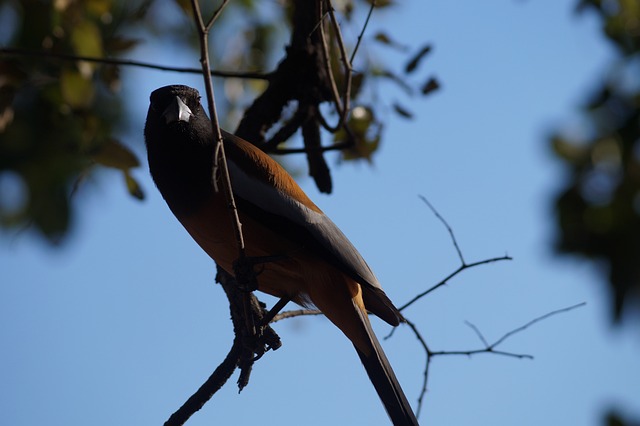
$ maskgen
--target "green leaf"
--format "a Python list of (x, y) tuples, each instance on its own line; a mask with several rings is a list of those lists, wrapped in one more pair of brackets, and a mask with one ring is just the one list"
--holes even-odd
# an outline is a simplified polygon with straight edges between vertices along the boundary
[(84, 20), (73, 27), (71, 34), (71, 42), (75, 53), (80, 56), (95, 57), (102, 57), (103, 55), (102, 39), (99, 28), (92, 22), (88, 20)]
[(94, 96), (94, 87), (91, 80), (84, 77), (77, 71), (67, 69), (62, 71), (60, 78), (60, 87), (63, 98), (66, 103), (73, 108), (88, 108), (92, 103)]
[(128, 192), (135, 198), (142, 201), (145, 197), (145, 195), (140, 185), (136, 180), (136, 179), (132, 177), (128, 171), (123, 171)]
[(377, 32), (373, 38), (376, 41), (380, 43), (397, 49), (403, 51), (407, 50), (407, 46), (400, 43), (392, 39), (387, 33), (383, 32)]
[(138, 167), (140, 163), (136, 155), (130, 150), (115, 139), (111, 139), (104, 144), (103, 144), (100, 150), (92, 157), (95, 162), (106, 167), (114, 168), (126, 171), (132, 168)]

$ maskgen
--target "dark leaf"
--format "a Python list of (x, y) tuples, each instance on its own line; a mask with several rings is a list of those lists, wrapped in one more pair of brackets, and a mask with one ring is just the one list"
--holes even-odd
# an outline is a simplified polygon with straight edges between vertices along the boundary
[(107, 167), (119, 169), (125, 171), (139, 166), (139, 161), (136, 155), (130, 150), (115, 139), (111, 139), (102, 145), (99, 151), (92, 156), (92, 159), (97, 163)]
[(142, 40), (132, 38), (112, 37), (106, 41), (105, 46), (105, 50), (111, 54), (117, 54), (122, 53), (138, 45)]
[(426, 44), (410, 59), (405, 68), (405, 72), (408, 74), (416, 70), (418, 66), (421, 61), (432, 49), (431, 44)]
[(411, 119), (413, 119), (413, 113), (412, 113), (397, 103), (394, 103), (393, 106), (394, 111), (399, 115), (404, 118)]
[(392, 47), (402, 51), (407, 50), (407, 46), (400, 43), (391, 39), (391, 38), (387, 33), (383, 32), (379, 32), (374, 36), (374, 40), (390, 47)]
[(383, 8), (391, 6), (395, 4), (396, 3), (392, 0), (366, 0), (367, 3), (371, 5), (375, 3), (375, 7), (378, 8)]
[(439, 89), (440, 88), (440, 84), (439, 83), (434, 77), (430, 77), (428, 81), (422, 86), (421, 91), (422, 95), (427, 95)]

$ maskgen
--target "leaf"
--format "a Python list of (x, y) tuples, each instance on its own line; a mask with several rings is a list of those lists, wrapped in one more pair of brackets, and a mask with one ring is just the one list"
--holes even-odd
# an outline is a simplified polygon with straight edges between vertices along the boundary
[(192, 13), (191, 4), (190, 0), (174, 0), (174, 1), (183, 11), (187, 16), (192, 16)]
[(91, 21), (85, 20), (74, 26), (71, 33), (71, 42), (75, 53), (80, 56), (95, 57), (102, 57), (103, 55), (102, 39), (99, 28)]
[(414, 118), (413, 113), (412, 113), (397, 103), (394, 103), (393, 106), (394, 111), (403, 118), (412, 119)]
[(367, 3), (371, 5), (375, 2), (375, 8), (383, 8), (391, 6), (395, 4), (396, 3), (392, 0), (366, 0), (366, 4)]
[(412, 58), (407, 64), (405, 68), (405, 73), (409, 74), (410, 73), (416, 70), (418, 66), (421, 61), (427, 54), (431, 52), (432, 48), (432, 44), (427, 44), (421, 48)]
[(110, 14), (113, 8), (112, 0), (84, 0), (84, 5), (87, 11), (97, 17), (102, 18), (106, 14)]
[(374, 40), (375, 40), (382, 43), (383, 44), (392, 45), (393, 43), (386, 33), (380, 32), (379, 32), (374, 36)]
[(141, 41), (140, 39), (120, 37), (115, 36), (108, 39), (105, 44), (105, 50), (109, 52), (110, 54), (121, 53), (128, 50), (138, 45)]
[(422, 95), (427, 95), (439, 89), (440, 85), (438, 81), (434, 77), (430, 77), (428, 81), (422, 86), (421, 91)]
[(144, 192), (143, 192), (142, 188), (135, 178), (132, 177), (128, 171), (122, 171), (125, 178), (127, 189), (130, 195), (139, 200), (144, 200), (145, 196)]
[(403, 51), (407, 50), (408, 48), (407, 46), (395, 41), (389, 36), (384, 32), (379, 32), (372, 38), (376, 41), (380, 43), (397, 49)]
[(410, 85), (405, 82), (404, 79), (398, 76), (392, 72), (387, 70), (374, 70), (372, 73), (373, 76), (385, 78), (390, 79), (403, 89), (407, 94), (411, 95), (413, 94), (413, 90)]
[(103, 144), (99, 151), (92, 156), (93, 160), (97, 163), (107, 167), (118, 169), (126, 171), (132, 168), (138, 167), (140, 163), (136, 155), (128, 148), (123, 145), (118, 141), (114, 139), (111, 139)]
[(343, 129), (334, 135), (334, 143), (342, 143), (351, 140), (353, 145), (341, 151), (342, 155), (342, 160), (348, 161), (364, 159), (371, 164), (373, 154), (378, 150), (381, 138), (381, 124), (377, 121), (372, 108), (368, 106), (360, 106), (354, 108), (348, 121), (351, 132), (348, 135)]
[(94, 97), (94, 87), (91, 81), (82, 76), (79, 72), (66, 69), (62, 71), (60, 78), (60, 87), (63, 98), (66, 103), (73, 108), (86, 108), (90, 106)]

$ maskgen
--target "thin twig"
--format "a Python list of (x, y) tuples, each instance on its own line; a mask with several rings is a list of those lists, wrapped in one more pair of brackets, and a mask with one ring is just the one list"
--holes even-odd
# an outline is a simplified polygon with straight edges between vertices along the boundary
[(417, 339), (422, 346), (426, 354), (425, 367), (423, 371), (423, 378), (422, 387), (417, 401), (418, 405), (416, 412), (416, 416), (419, 417), (423, 404), (424, 399), (426, 395), (430, 365), (431, 363), (431, 351), (427, 344), (425, 340), (414, 323), (405, 318), (406, 323), (412, 330)]
[(483, 335), (477, 327), (472, 323), (468, 321), (465, 321), (465, 324), (469, 326), (476, 334), (481, 341), (485, 346), (486, 347), (490, 346), (489, 345), (487, 341)]
[[(149, 69), (181, 73), (202, 74), (203, 70), (199, 68), (167, 66), (138, 61), (124, 59), (104, 58), (81, 56), (43, 50), (30, 50), (15, 48), (0, 48), (0, 54), (4, 55), (34, 57), (40, 58), (45, 57), (56, 59), (72, 61), (80, 61), (110, 65), (139, 67)], [(217, 77), (264, 80), (269, 80), (273, 73), (227, 71), (209, 70), (211, 75)]]
[(205, 30), (208, 33), (212, 27), (214, 23), (220, 15), (222, 11), (228, 2), (228, 0), (223, 0), (223, 1), (216, 11), (213, 14), (209, 20), (206, 25)]
[[(325, 0), (318, 3), (318, 7), (322, 7), (323, 3), (326, 4), (326, 11), (321, 10), (320, 15), (322, 19), (319, 26), (322, 44), (321, 45), (325, 66), (325, 71), (329, 79), (332, 94), (334, 103), (339, 116), (339, 119), (335, 126), (330, 126), (324, 117), (319, 121), (327, 131), (334, 133), (343, 126), (350, 109), (350, 96), (352, 81), (352, 69), (338, 22), (332, 5), (330, 0)], [(332, 68), (326, 34), (324, 28), (323, 20), (327, 13), (330, 17), (336, 40), (340, 52), (340, 56), (345, 72), (344, 78), (345, 78), (342, 100), (338, 91)]]
[(342, 142), (334, 145), (317, 147), (291, 148), (285, 148), (269, 149), (270, 153), (283, 155), (290, 154), (299, 153), (322, 152), (332, 151), (337, 150), (341, 150), (348, 147), (352, 145), (350, 142)]
[[(320, 33), (322, 53), (324, 60), (325, 72), (329, 79), (329, 82), (334, 103), (339, 116), (342, 117), (345, 112), (340, 96), (333, 71), (331, 67), (331, 60), (326, 34), (324, 27), (324, 19), (328, 12), (322, 10), (323, 1), (318, 1), (318, 8), (320, 8), (320, 13), (321, 19), (318, 26)], [(334, 132), (339, 128), (341, 119), (335, 126), (330, 126), (323, 117), (321, 121), (322, 125), (330, 132)]]
[(556, 310), (543, 315), (532, 320), (522, 326), (515, 329), (507, 333), (491, 345), (492, 348), (500, 344), (505, 340), (512, 336), (512, 335), (524, 330), (534, 324), (547, 318), (561, 313), (570, 311), (586, 305), (586, 302), (583, 302), (567, 307)]
[(507, 332), (490, 344), (476, 326), (467, 321), (466, 324), (472, 328), (483, 344), (484, 348), (468, 350), (450, 350), (434, 351), (430, 349), (425, 340), (414, 323), (405, 318), (406, 324), (410, 327), (419, 343), (423, 348), (426, 354), (425, 366), (423, 372), (423, 382), (418, 401), (417, 415), (419, 416), (423, 405), (424, 399), (426, 395), (431, 362), (434, 356), (471, 356), (481, 354), (490, 354), (521, 359), (533, 359), (533, 355), (500, 350), (496, 350), (497, 347), (514, 335), (543, 320), (555, 315), (576, 309), (585, 305), (584, 302), (549, 312)]
[(420, 195), (418, 197), (425, 203), (447, 230), (449, 234), (461, 264), (459, 267), (439, 282), (423, 292), (418, 294), (399, 308), (400, 312), (416, 302), (423, 297), (448, 283), (448, 281), (463, 271), (477, 266), (504, 260), (513, 260), (510, 256), (506, 255), (487, 259), (471, 263), (466, 263), (462, 251), (459, 246), (453, 230), (446, 220), (424, 196)]
[(463, 266), (465, 265), (465, 261), (460, 248), (457, 242), (457, 240), (451, 227), (448, 223), (439, 213), (435, 208), (428, 200), (427, 198), (422, 195), (417, 196), (428, 206), (433, 213), (443, 224), (446, 228), (450, 235), (452, 242), (460, 260)]
[(272, 319), (270, 323), (272, 324), (278, 321), (289, 318), (303, 316), (314, 316), (323, 315), (320, 310), (304, 309), (297, 310), (291, 310), (283, 312), (277, 315)]
[(350, 59), (350, 63), (353, 64), (355, 57), (360, 45), (366, 29), (367, 28), (374, 9), (376, 5), (376, 0), (372, 0), (365, 22), (357, 39), (357, 41), (353, 51)]
[(211, 26), (229, 0), (223, 0), (221, 5), (216, 11), (214, 15), (205, 26), (198, 0), (191, 0), (195, 23), (198, 31), (201, 50), (201, 63), (205, 86), (213, 133), (216, 140), (216, 146), (214, 154), (214, 164), (212, 178), (214, 185), (217, 189), (217, 182), (218, 170), (220, 170), (220, 175), (223, 186), (223, 191), (227, 200), (236, 238), (239, 254), (239, 259), (245, 258), (245, 246), (238, 212), (234, 197), (228, 168), (225, 154), (223, 140), (218, 120), (212, 81), (210, 75), (206, 72), (209, 68), (208, 37)]
[(328, 6), (328, 10), (334, 30), (337, 43), (340, 51), (340, 55), (345, 71), (345, 84), (343, 96), (343, 113), (340, 119), (340, 123), (344, 123), (346, 116), (350, 110), (350, 96), (352, 80), (352, 68), (338, 21), (336, 17), (335, 12), (330, 0), (326, 0)]
[(513, 258), (505, 254), (504, 256), (496, 257), (462, 265), (439, 282), (423, 292), (418, 294), (409, 301), (402, 305), (399, 309), (401, 311), (405, 309), (416, 302), (423, 297), (448, 283), (448, 281), (463, 271), (478, 266), (500, 261), (511, 260)]

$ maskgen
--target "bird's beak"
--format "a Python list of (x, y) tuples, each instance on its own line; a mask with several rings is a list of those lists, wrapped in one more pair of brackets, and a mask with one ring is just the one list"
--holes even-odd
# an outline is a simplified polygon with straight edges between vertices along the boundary
[(182, 121), (188, 123), (190, 119), (193, 114), (189, 108), (182, 100), (179, 96), (175, 96), (174, 98), (163, 112), (162, 115), (165, 119), (167, 124), (175, 122)]

